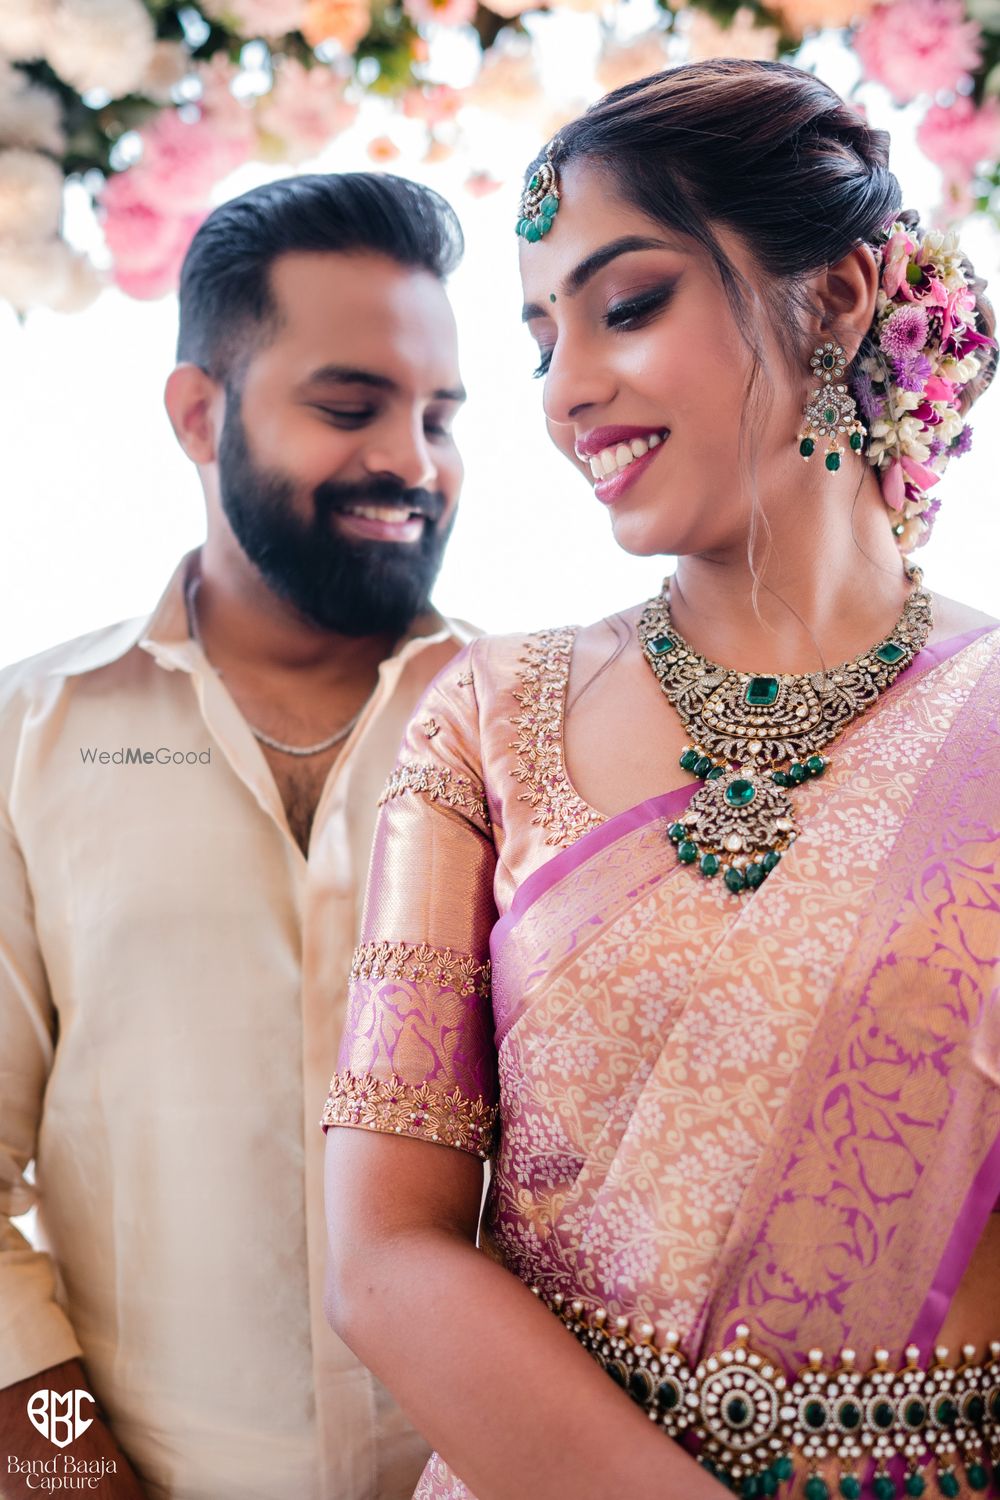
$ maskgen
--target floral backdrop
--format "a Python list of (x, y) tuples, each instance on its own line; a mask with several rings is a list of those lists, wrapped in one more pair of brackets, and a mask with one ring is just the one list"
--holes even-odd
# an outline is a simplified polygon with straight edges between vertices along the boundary
[[(919, 113), (918, 146), (941, 174), (940, 221), (947, 225), (977, 213), (1000, 219), (1000, 0), (659, 0), (647, 28), (634, 32), (635, 5), (588, 0), (318, 0), (0, 0), (0, 296), (22, 313), (37, 305), (70, 312), (89, 304), (109, 278), (134, 298), (154, 298), (174, 289), (183, 253), (226, 177), (253, 159), (299, 167), (357, 121), (366, 99), (383, 103), (366, 150), (374, 163), (404, 167), (415, 138), (425, 161), (453, 154), (466, 159), (466, 189), (480, 195), (500, 185), (483, 120), (530, 119), (542, 140), (597, 93), (686, 59), (722, 55), (792, 59), (815, 32), (841, 28), (857, 62), (857, 84), (878, 86), (898, 105)], [(596, 64), (590, 80), (575, 80), (561, 107), (543, 85), (536, 57), (539, 30), (554, 11), (583, 13), (595, 30)], [(105, 242), (96, 255), (73, 246), (63, 233), (66, 182), (85, 189), (95, 206)], [(403, 148), (393, 122), (408, 121)]]

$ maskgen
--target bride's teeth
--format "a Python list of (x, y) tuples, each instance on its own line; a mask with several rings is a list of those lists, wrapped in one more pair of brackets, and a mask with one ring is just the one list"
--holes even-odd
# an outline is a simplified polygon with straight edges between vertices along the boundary
[(606, 449), (599, 455), (605, 477), (615, 472), (618, 466), (614, 451), (611, 449)]
[(596, 480), (604, 477), (604, 470), (600, 460), (600, 455), (592, 457), (589, 461), (592, 473)]
[(652, 449), (659, 445), (663, 440), (656, 433), (650, 435), (648, 442), (648, 448)]
[(633, 456), (630, 447), (626, 444), (622, 443), (617, 446), (614, 451), (614, 455), (617, 466), (620, 468), (627, 466), (631, 461)]
[(648, 451), (649, 445), (646, 440), (639, 438), (631, 440), (630, 447), (632, 456), (636, 458), (644, 456)]

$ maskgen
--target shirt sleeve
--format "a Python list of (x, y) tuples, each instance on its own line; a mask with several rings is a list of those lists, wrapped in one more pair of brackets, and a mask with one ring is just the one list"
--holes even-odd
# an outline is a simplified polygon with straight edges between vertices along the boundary
[(492, 885), (496, 860), (480, 759), (478, 710), (473, 669), (475, 642), (456, 657), (429, 688), (406, 730), (399, 758), (380, 799), (360, 943), (352, 961), (346, 1029), (321, 1123), (411, 1136), (464, 1150), (485, 1160), (491, 1153), (497, 1117), (497, 1076), (489, 965), (489, 937), (496, 918)]
[(22, 854), (5, 809), (0, 805), (0, 1389), (82, 1354), (66, 1315), (56, 1302), (54, 1274), (49, 1256), (34, 1249), (10, 1220), (35, 1206), (36, 1192), (26, 1173), (35, 1151), (46, 1086), (54, 1055), (55, 1018), (46, 975), (35, 934), (33, 902)]

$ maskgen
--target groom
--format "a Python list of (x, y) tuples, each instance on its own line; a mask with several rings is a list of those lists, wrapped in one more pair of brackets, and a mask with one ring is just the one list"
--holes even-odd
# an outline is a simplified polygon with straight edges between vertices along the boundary
[[(434, 612), (428, 600), (453, 523), (462, 471), (451, 428), (462, 400), (454, 321), (442, 283), (462, 255), (461, 229), (438, 195), (391, 175), (306, 176), (262, 187), (216, 210), (193, 240), (180, 289), (179, 363), (167, 382), (166, 406), (179, 443), (197, 468), (207, 504), (207, 541), (180, 563), (153, 615), (88, 635), (0, 673), (0, 1212), (0, 1494), (37, 1494), (41, 1475), (90, 1473), (96, 1495), (197, 1500), (400, 1500), (411, 1495), (426, 1452), (381, 1387), (329, 1330), (323, 1315), (322, 1101), (335, 1058), (377, 800), (418, 697), (471, 632)], [(37, 1204), (43, 1254), (6, 1220)]]

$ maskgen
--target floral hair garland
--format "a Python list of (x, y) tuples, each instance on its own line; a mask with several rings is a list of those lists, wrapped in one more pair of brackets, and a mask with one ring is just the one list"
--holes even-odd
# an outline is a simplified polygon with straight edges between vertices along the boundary
[(897, 220), (891, 227), (881, 251), (880, 284), (871, 336), (877, 351), (862, 359), (852, 377), (853, 392), (870, 432), (868, 459), (879, 474), (884, 500), (897, 515), (893, 530), (901, 549), (907, 552), (926, 541), (940, 503), (927, 493), (938, 483), (949, 459), (970, 451), (972, 433), (960, 408), (963, 391), (981, 372), (997, 345), (975, 327), (976, 295), (955, 231), (913, 230)]

